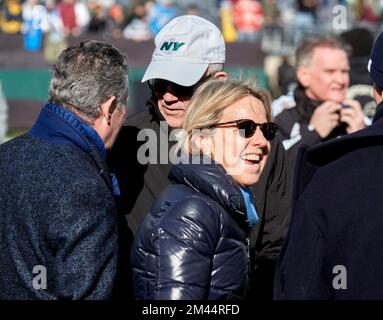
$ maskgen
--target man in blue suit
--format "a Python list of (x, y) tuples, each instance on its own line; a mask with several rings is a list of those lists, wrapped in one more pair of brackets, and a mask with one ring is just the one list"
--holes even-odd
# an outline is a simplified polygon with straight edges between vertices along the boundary
[(100, 41), (84, 41), (63, 51), (54, 67), (49, 92), (49, 101), (43, 108), (37, 120), (28, 133), (0, 146), (0, 299), (107, 299), (114, 296), (120, 258), (119, 254), (118, 217), (114, 197), (119, 195), (117, 180), (110, 175), (105, 161), (106, 149), (111, 147), (125, 118), (125, 111), (128, 95), (127, 63), (120, 51), (111, 45)]
[(383, 299), (383, 199), (382, 195), (383, 185), (383, 56), (383, 33), (378, 38), (372, 50), (368, 68), (369, 73), (374, 83), (374, 96), (378, 106), (372, 125), (368, 128), (347, 136), (312, 147), (301, 149), (296, 172), (292, 220), (287, 241), (280, 257), (274, 291), (275, 298), (280, 299)]

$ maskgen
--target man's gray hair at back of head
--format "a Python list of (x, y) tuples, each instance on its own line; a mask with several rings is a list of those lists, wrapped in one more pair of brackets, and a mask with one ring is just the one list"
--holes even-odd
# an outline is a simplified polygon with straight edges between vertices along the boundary
[(212, 77), (218, 72), (224, 71), (224, 64), (222, 63), (210, 63), (205, 73), (204, 77)]
[(68, 48), (61, 53), (56, 64), (53, 68), (53, 73), (49, 91), (49, 102), (56, 104), (76, 112), (88, 120), (91, 121), (99, 117), (100, 113), (100, 108), (103, 103), (113, 96), (116, 97), (117, 106), (126, 104), (128, 88), (128, 80), (127, 75), (128, 69), (126, 57), (117, 48), (112, 45), (102, 41), (87, 40)]

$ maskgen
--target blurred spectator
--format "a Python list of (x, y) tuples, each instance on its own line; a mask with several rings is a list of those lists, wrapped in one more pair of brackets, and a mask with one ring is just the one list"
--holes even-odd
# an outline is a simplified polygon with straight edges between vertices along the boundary
[(303, 38), (310, 34), (314, 32), (317, 14), (318, 3), (317, 0), (297, 0), (296, 3), (297, 8), (296, 17), (295, 44), (299, 43)]
[(263, 10), (261, 4), (256, 0), (237, 0), (233, 5), (233, 10), (234, 24), (237, 31), (239, 41), (246, 41), (253, 42), (257, 39), (258, 33), (262, 26), (263, 22)]
[(298, 85), (293, 93), (281, 97), (273, 102), (274, 121), (279, 127), (278, 133), (286, 150), (290, 161), (294, 165), (297, 152), (301, 144), (314, 145), (327, 140), (363, 129), (366, 125), (363, 111), (358, 101), (347, 99), (346, 94), (349, 84), (349, 64), (348, 60), (349, 46), (336, 37), (330, 36), (313, 38), (306, 38), (296, 50), (296, 74)]
[(3, 93), (1, 81), (0, 82), (0, 144), (6, 141), (7, 127), (7, 122), (8, 114), (7, 116), (8, 111), (8, 107), (4, 93)]
[(234, 24), (234, 20), (232, 10), (232, 4), (230, 0), (223, 0), (225, 1), (221, 1), (220, 13), (221, 19), (221, 28), (224, 39), (226, 43), (237, 41), (238, 37)]
[(356, 19), (364, 26), (370, 28), (374, 28), (378, 27), (381, 21), (382, 13), (383, 13), (382, 4), (380, 0), (356, 0), (354, 4), (354, 14)]
[[(290, 300), (383, 300), (383, 261), (382, 257), (383, 235), (383, 217), (382, 213), (383, 201), (381, 194), (383, 173), (381, 164), (383, 156), (382, 144), (383, 124), (382, 114), (378, 111), (371, 126), (352, 135), (333, 140), (314, 147), (301, 149), (299, 160), (300, 168), (295, 177), (292, 221), (290, 226), (289, 235), (281, 255), (275, 280), (274, 298)], [(374, 94), (379, 111), (383, 106), (383, 36), (380, 36), (374, 46), (368, 68), (374, 83)]]
[(123, 31), (124, 38), (129, 39), (135, 41), (145, 41), (151, 39), (151, 34), (147, 20), (147, 13), (146, 4), (143, 2), (135, 5), (133, 9), (133, 14), (130, 22)]
[(24, 48), (28, 51), (34, 52), (35, 51), (39, 51), (41, 48), (43, 33), (43, 29), (46, 25), (46, 9), (43, 5), (39, 4), (39, 0), (28, 0), (22, 4), (22, 10), (23, 24), (22, 28), (24, 36)]
[(296, 83), (295, 69), (292, 65), (289, 60), (289, 57), (285, 56), (283, 56), (282, 60), (282, 64), (279, 66), (278, 71), (278, 84), (281, 91), (281, 94), (284, 95), (294, 90)]
[[(92, 0), (94, 1), (98, 2), (96, 3), (98, 4), (103, 8), (107, 10), (108, 10), (114, 5), (116, 1), (114, 0)], [(129, 2), (128, 0), (127, 2)]]
[(264, 23), (262, 31), (262, 50), (266, 52), (281, 52), (283, 45), (283, 29), (281, 25), (280, 9), (276, 0), (264, 0), (263, 4), (264, 16)]
[(121, 38), (123, 27), (124, 29), (125, 23), (125, 17), (124, 13), (123, 6), (119, 4), (114, 4), (109, 10), (107, 27), (108, 25), (108, 32), (110, 32), (113, 38)]
[(218, 23), (219, 17), (219, 12), (220, 4), (218, 4), (216, 0), (206, 0), (202, 1), (198, 0), (173, 0), (174, 5), (177, 9), (177, 15), (197, 15), (206, 19), (214, 23)]
[(270, 26), (279, 25), (280, 23), (280, 15), (281, 13), (278, 5), (278, 1), (276, 0), (264, 0), (263, 2), (264, 22), (264, 26)]
[(0, 28), (4, 33), (15, 34), (21, 32), (22, 16), (21, 0), (6, 0), (5, 1), (2, 7), (2, 11), (0, 15)]
[(318, 5), (318, 4), (317, 0), (297, 0), (297, 19), (301, 19), (311, 24), (315, 21), (316, 17), (316, 13)]
[(43, 31), (46, 32), (44, 39), (44, 56), (46, 60), (50, 63), (55, 63), (59, 55), (67, 46), (66, 37), (65, 39), (63, 24), (55, 2), (55, 0), (45, 0), (46, 12), (46, 19), (47, 24), (46, 29)]
[(75, 11), (75, 15), (76, 23), (79, 29), (79, 32), (82, 33), (86, 31), (91, 19), (90, 13), (88, 8), (85, 3), (81, 0), (74, 0), (75, 2), (75, 7), (74, 5)]
[(58, 9), (63, 23), (64, 33), (66, 35), (70, 35), (77, 36), (80, 34), (80, 30), (78, 24), (76, 20), (75, 7), (75, 0), (62, 0), (58, 5)]
[(172, 19), (176, 16), (176, 9), (173, 4), (173, 0), (158, 0), (157, 3), (152, 6), (149, 15), (149, 24), (151, 32), (153, 37), (155, 37), (162, 27), (166, 24)]
[[(289, 47), (293, 47), (294, 45), (295, 32), (296, 18), (296, 11), (295, 0), (279, 0), (278, 2), (278, 6), (280, 10), (281, 16), (280, 16), (282, 27), (283, 25), (283, 39), (284, 45), (288, 45)], [(293, 49), (290, 51), (293, 52)]]
[(186, 15), (194, 15), (199, 16), (199, 9), (198, 5), (194, 4), (190, 4), (192, 5), (189, 5), (186, 11)]
[(96, 32), (94, 33), (102, 32), (106, 29), (107, 19), (107, 14), (103, 6), (98, 3), (94, 1), (93, 1), (89, 3), (89, 6), (91, 18), (88, 27), (88, 31), (91, 32)]

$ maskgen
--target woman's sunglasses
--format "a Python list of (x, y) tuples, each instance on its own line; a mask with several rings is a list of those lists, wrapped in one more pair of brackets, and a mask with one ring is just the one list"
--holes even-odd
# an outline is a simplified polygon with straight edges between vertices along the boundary
[(236, 126), (239, 130), (240, 128), (240, 133), (243, 137), (248, 138), (252, 137), (254, 134), (258, 126), (259, 126), (265, 138), (270, 141), (274, 138), (278, 129), (278, 127), (274, 122), (257, 123), (252, 120), (248, 119), (239, 119), (241, 120), (237, 120), (223, 123), (219, 123), (215, 125), (211, 126), (212, 127), (229, 126), (227, 125)]
[(172, 91), (176, 96), (183, 97), (192, 97), (195, 92), (199, 86), (209, 78), (210, 77), (204, 77), (192, 86), (182, 86), (167, 80), (161, 79), (155, 79), (147, 82), (150, 88), (150, 89), (160, 95), (161, 95), (165, 94), (168, 90), (169, 85), (170, 86)]

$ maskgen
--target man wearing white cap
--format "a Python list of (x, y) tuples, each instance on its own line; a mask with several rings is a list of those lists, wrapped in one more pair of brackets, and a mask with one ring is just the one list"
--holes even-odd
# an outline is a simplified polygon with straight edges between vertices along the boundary
[(183, 120), (186, 109), (191, 97), (195, 90), (201, 83), (209, 78), (227, 78), (227, 74), (223, 71), (225, 59), (225, 43), (220, 31), (215, 25), (200, 17), (196, 16), (182, 16), (174, 19), (167, 24), (155, 38), (155, 49), (150, 63), (143, 77), (142, 82), (148, 81), (154, 91), (158, 100), (157, 107), (171, 128), (179, 128), (183, 125)]
[[(141, 82), (148, 82), (152, 92), (152, 96), (147, 103), (148, 110), (128, 119), (108, 157), (112, 172), (117, 175), (121, 191), (119, 205), (124, 212), (128, 213), (128, 222), (131, 229), (135, 232), (148, 212), (154, 200), (169, 185), (168, 176), (170, 168), (169, 154), (176, 142), (176, 128), (182, 128), (185, 114), (191, 98), (198, 86), (209, 79), (226, 79), (228, 75), (224, 72), (225, 54), (225, 45), (222, 34), (214, 24), (198, 16), (185, 15), (174, 18), (159, 32), (155, 39), (155, 49), (150, 63)], [(283, 146), (274, 140), (270, 157), (260, 181), (253, 189), (260, 218), (260, 222), (252, 235), (252, 243), (254, 244), (253, 257), (264, 261), (275, 260), (282, 244), (289, 216), (290, 198), (290, 189), (289, 176), (286, 171)], [(266, 262), (270, 280), (274, 269)], [(271, 297), (270, 281), (268, 283), (269, 292)], [(157, 138), (153, 144), (153, 136)]]

